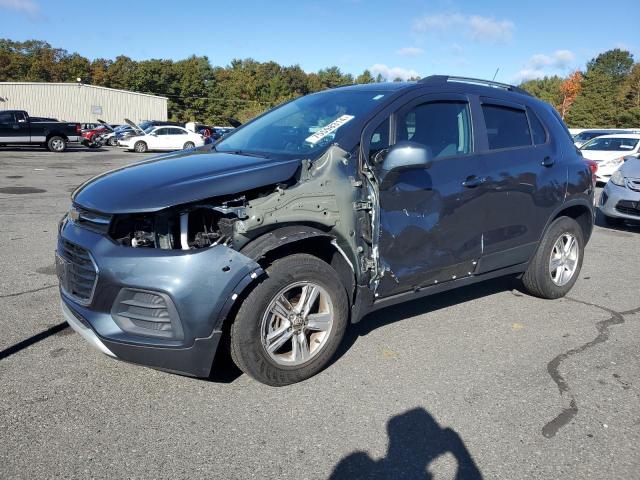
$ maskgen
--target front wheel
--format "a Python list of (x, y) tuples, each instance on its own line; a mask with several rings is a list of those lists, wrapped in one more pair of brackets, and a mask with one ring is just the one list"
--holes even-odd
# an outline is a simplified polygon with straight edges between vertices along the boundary
[(64, 152), (66, 148), (67, 144), (66, 140), (62, 137), (58, 136), (52, 136), (47, 142), (46, 147), (49, 151), (59, 153)]
[(114, 137), (110, 137), (107, 142), (108, 145), (113, 147), (117, 145), (117, 139)]
[(573, 219), (568, 217), (560, 217), (549, 226), (542, 240), (534, 257), (531, 261), (522, 279), (525, 289), (531, 294), (540, 298), (553, 299), (565, 296), (576, 282), (580, 272), (584, 254), (584, 238), (582, 230), (578, 223)]
[(316, 374), (328, 364), (342, 340), (348, 322), (348, 301), (346, 292), (335, 270), (318, 258), (307, 254), (295, 254), (276, 261), (266, 270), (266, 276), (245, 299), (239, 309), (231, 328), (231, 355), (237, 366), (250, 376), (263, 383), (274, 386), (283, 386), (304, 380)]
[(139, 153), (144, 153), (146, 152), (148, 148), (146, 143), (143, 141), (137, 141), (134, 146), (134, 150)]

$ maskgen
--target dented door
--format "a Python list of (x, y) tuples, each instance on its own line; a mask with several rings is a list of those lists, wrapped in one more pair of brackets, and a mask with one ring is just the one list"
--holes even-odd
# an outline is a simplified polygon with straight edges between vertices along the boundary
[(434, 159), (431, 167), (402, 171), (390, 184), (384, 181), (379, 191), (380, 214), (379, 252), (381, 267), (384, 271), (378, 289), (380, 297), (471, 275), (482, 252), (482, 234), (486, 218), (483, 206), (485, 164), (481, 157), (474, 153), (472, 121), (467, 99), (458, 95), (450, 97), (438, 95), (425, 97), (415, 101), (394, 115), (395, 141), (407, 140), (429, 147)]

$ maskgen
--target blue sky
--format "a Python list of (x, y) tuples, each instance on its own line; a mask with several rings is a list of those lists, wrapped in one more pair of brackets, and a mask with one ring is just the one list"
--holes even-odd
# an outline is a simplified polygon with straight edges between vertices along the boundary
[(406, 0), (288, 0), (148, 1), (0, 0), (0, 36), (15, 40), (40, 39), (91, 58), (101, 57), (112, 58), (122, 53), (135, 59), (162, 58), (180, 59), (193, 54), (208, 56), (213, 65), (226, 65), (231, 59), (251, 57), (261, 61), (274, 60), (284, 65), (299, 64), (306, 72), (337, 64), (345, 72), (358, 74), (366, 68), (389, 77), (417, 74), (423, 76), (436, 73), (491, 78), (500, 67), (496, 80), (514, 82), (547, 74), (565, 74), (584, 65), (591, 58), (601, 52), (616, 47), (627, 48), (640, 60), (640, 36), (639, 32), (640, 0), (617, 0), (613, 2), (487, 0), (482, 2)]

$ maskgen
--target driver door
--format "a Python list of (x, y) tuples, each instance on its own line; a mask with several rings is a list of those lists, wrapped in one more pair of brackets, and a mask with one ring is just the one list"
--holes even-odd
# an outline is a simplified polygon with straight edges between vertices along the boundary
[[(485, 165), (481, 157), (474, 153), (473, 128), (470, 104), (467, 96), (437, 94), (419, 97), (391, 115), (390, 150), (398, 142), (419, 147), (426, 148), (432, 159), (430, 166), (412, 168), (389, 174), (381, 181), (379, 194), (380, 212), (379, 250), (381, 266), (386, 271), (379, 285), (378, 293), (383, 297), (472, 275), (482, 251), (482, 236), (485, 220), (485, 211), (483, 207)], [(372, 147), (385, 136), (375, 131), (371, 137)], [(373, 169), (381, 174), (380, 164)], [(379, 153), (375, 161), (382, 160)], [(379, 143), (374, 149), (380, 150)]]

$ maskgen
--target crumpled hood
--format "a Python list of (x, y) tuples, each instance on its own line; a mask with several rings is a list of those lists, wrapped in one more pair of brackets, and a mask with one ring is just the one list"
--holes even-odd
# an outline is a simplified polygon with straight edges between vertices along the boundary
[(94, 211), (112, 214), (158, 211), (168, 207), (201, 200), (212, 197), (243, 192), (243, 191), (285, 181), (292, 177), (300, 165), (300, 160), (273, 160), (248, 156), (196, 150), (192, 152), (161, 156), (112, 171), (95, 177), (79, 187), (72, 195), (73, 202)]

